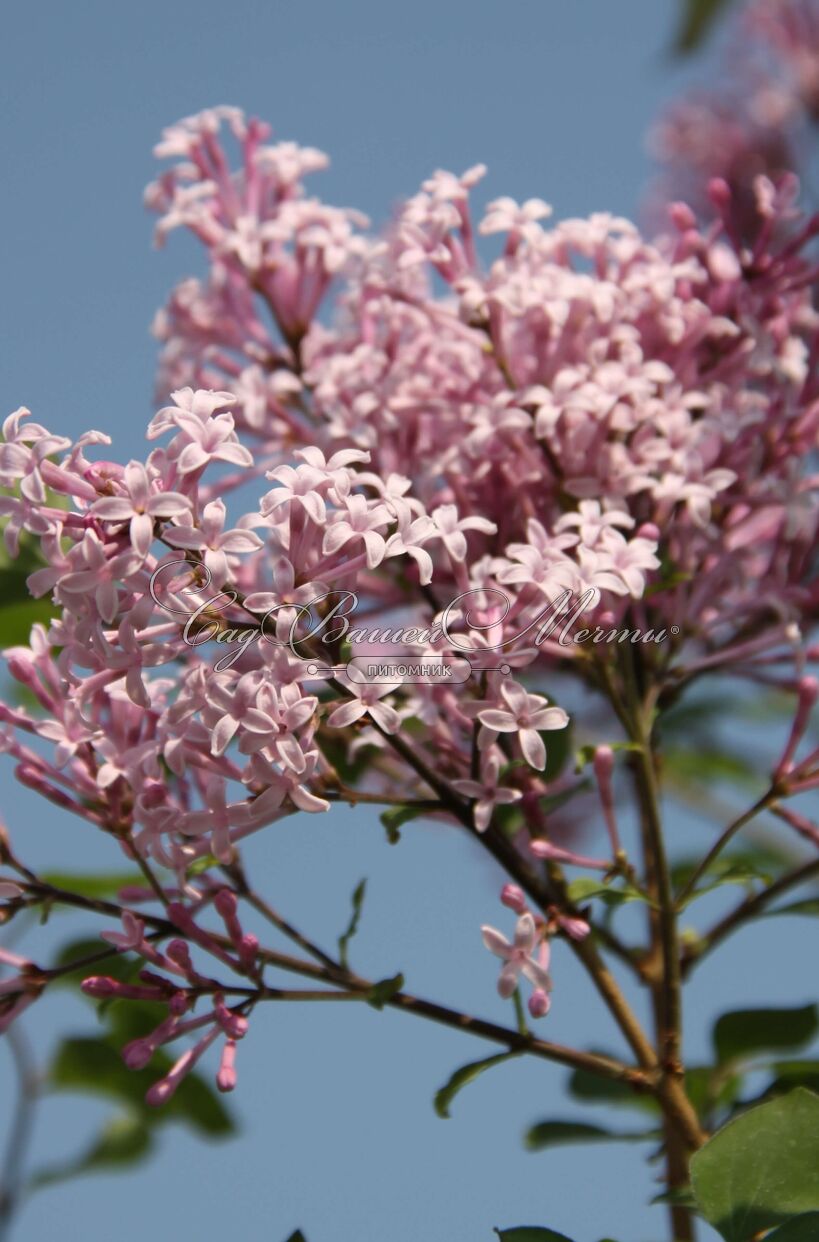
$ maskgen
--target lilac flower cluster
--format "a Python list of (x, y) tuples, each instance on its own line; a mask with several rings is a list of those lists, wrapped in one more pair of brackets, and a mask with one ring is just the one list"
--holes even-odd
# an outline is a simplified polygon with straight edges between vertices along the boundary
[[(401, 802), (438, 798), (437, 816), (491, 837), (506, 815), (513, 848), (535, 867), (549, 861), (611, 869), (620, 852), (611, 791), (612, 749), (600, 746), (593, 761), (612, 854), (591, 860), (554, 840), (540, 800), (564, 786), (546, 775), (550, 739), (569, 719), (540, 689), (564, 672), (597, 689), (613, 671), (610, 652), (532, 642), (533, 619), (567, 592), (591, 600), (571, 622), (576, 628), (627, 623), (674, 635), (645, 654), (651, 676), (670, 692), (703, 669), (730, 669), (753, 679), (774, 674), (799, 700), (791, 739), (777, 771), (792, 792), (816, 785), (819, 754), (796, 760), (816, 688), (804, 672), (819, 590), (810, 570), (819, 516), (819, 479), (807, 464), (819, 438), (818, 317), (809, 293), (816, 271), (805, 249), (818, 223), (798, 216), (792, 183), (757, 178), (754, 194), (765, 223), (750, 250), (734, 228), (730, 186), (713, 183), (714, 219), (701, 228), (684, 204), (671, 206), (669, 235), (649, 243), (630, 222), (603, 214), (550, 225), (546, 203), (497, 198), (475, 224), (469, 196), (485, 170), (434, 174), (378, 239), (364, 233), (364, 217), (306, 197), (301, 179), (326, 164), (322, 153), (290, 143), (267, 145), (268, 127), (222, 107), (169, 128), (156, 154), (178, 161), (147, 192), (161, 239), (184, 226), (205, 246), (208, 279), (183, 281), (154, 325), (163, 345), (160, 388), (173, 396), (148, 425), (149, 454), (126, 464), (93, 458), (111, 440), (96, 430), (71, 443), (17, 411), (4, 421), (0, 465), (6, 546), (13, 557), (24, 540), (43, 560), (28, 582), (32, 595), (51, 597), (59, 615), (5, 655), (10, 671), (39, 707), (0, 705), (0, 743), (23, 783), (117, 839), (128, 857), (167, 876), (129, 904), (159, 898), (178, 933), (160, 952), (131, 910), (115, 946), (146, 960), (139, 985), (90, 977), (87, 992), (162, 1000), (169, 1014), (153, 1034), (125, 1050), (127, 1064), (142, 1066), (163, 1043), (194, 1031), (199, 1042), (151, 1092), (160, 1103), (214, 1040), (225, 1039), (219, 1086), (232, 1086), (235, 1046), (247, 1019), (191, 961), (190, 944), (252, 983), (262, 977), (255, 944), (241, 929), (231, 888), (214, 891), (209, 864), (231, 871), (243, 839), (295, 811), (322, 812), (347, 791), (345, 772), (366, 757), (365, 792)], [(452, 599), (471, 591), (472, 606), (454, 614), (461, 645), (480, 662), (469, 684), (366, 685), (316, 672), (316, 662), (339, 664), (343, 645), (310, 647), (307, 606), (350, 590), (378, 616), (406, 612), (428, 629)], [(548, 1010), (548, 938), (583, 936), (586, 921), (568, 907), (541, 921), (515, 897), (519, 921), (513, 944), (485, 928), (486, 945), (505, 960), (500, 991), (509, 996), (521, 971), (533, 984), (532, 1015)], [(452, 657), (444, 635), (406, 647), (415, 656)], [(498, 257), (484, 270), (475, 249), (478, 234), (501, 238)], [(258, 634), (230, 661), (212, 637)], [(212, 905), (226, 932), (205, 932), (197, 918)], [(2, 993), (34, 997), (23, 970)], [(342, 277), (334, 319), (324, 315), (330, 284)], [(2, 879), (0, 902), (19, 900), (16, 883)], [(201, 994), (214, 1005), (203, 1017), (187, 1016)], [(289, 637), (305, 640), (301, 659)]]

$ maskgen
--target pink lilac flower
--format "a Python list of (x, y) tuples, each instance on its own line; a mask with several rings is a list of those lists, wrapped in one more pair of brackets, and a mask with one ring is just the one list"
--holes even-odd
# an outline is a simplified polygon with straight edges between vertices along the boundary
[(502, 702), (498, 707), (488, 707), (478, 712), (478, 720), (494, 733), (516, 733), (525, 759), (534, 769), (543, 770), (546, 764), (546, 748), (539, 731), (565, 728), (568, 723), (568, 717), (564, 709), (548, 706), (545, 698), (527, 693), (523, 687), (516, 683), (509, 681), (502, 683), (500, 694)]
[[(547, 994), (552, 988), (551, 978), (548, 973), (549, 957), (549, 945), (539, 935), (534, 918), (530, 913), (524, 913), (518, 918), (513, 939), (511, 942), (497, 930), (487, 925), (480, 928), (486, 949), (504, 961), (497, 984), (499, 994), (505, 998), (511, 997), (517, 986), (521, 974), (539, 990)], [(532, 955), (536, 948), (540, 949), (538, 961), (533, 960)]]
[(169, 518), (178, 516), (190, 510), (190, 502), (179, 493), (157, 491), (153, 489), (147, 470), (142, 463), (132, 461), (125, 469), (122, 488), (126, 495), (105, 497), (93, 503), (92, 512), (101, 520), (118, 524), (128, 521), (132, 546), (137, 555), (143, 560), (147, 557), (153, 539), (154, 523), (157, 518)]
[(452, 788), (461, 795), (474, 801), (473, 813), (475, 826), (478, 832), (484, 832), (488, 827), (496, 805), (508, 805), (521, 799), (523, 791), (499, 785), (500, 765), (500, 756), (496, 750), (483, 751), (481, 766), (481, 780), (462, 779), (452, 782)]

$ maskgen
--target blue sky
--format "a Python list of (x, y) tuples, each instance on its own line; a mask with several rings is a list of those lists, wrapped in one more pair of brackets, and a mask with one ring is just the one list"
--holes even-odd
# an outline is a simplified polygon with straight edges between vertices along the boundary
[[(7, 8), (0, 54), (0, 139), (6, 188), (0, 203), (0, 388), (4, 411), (25, 403), (53, 431), (72, 435), (92, 426), (112, 432), (118, 458), (144, 453), (144, 427), (151, 410), (155, 350), (148, 324), (175, 279), (203, 269), (195, 246), (179, 237), (157, 254), (140, 195), (155, 171), (150, 151), (163, 126), (210, 103), (235, 103), (272, 121), (276, 136), (318, 146), (331, 154), (331, 169), (312, 184), (328, 201), (362, 208), (378, 222), (434, 168), (489, 164), (485, 195), (543, 196), (561, 217), (601, 209), (634, 215), (649, 171), (643, 137), (659, 106), (691, 75), (668, 55), (676, 9), (671, 0), (482, 1), (414, 4), (249, 2), (116, 5), (87, 0), (81, 4), (34, 3)], [(611, 1234), (624, 1242), (653, 1242), (663, 1227), (659, 1209), (645, 1206), (656, 1188), (633, 1146), (526, 1154), (519, 1140), (525, 1126), (545, 1116), (596, 1120), (562, 1098), (562, 1070), (516, 1061), (487, 1076), (459, 1099), (448, 1122), (433, 1115), (431, 1096), (457, 1065), (492, 1051), (488, 1046), (402, 1016), (350, 1005), (324, 1010), (269, 1006), (241, 1048), (236, 1106), (243, 1134), (234, 1144), (204, 1146), (180, 1129), (165, 1131), (157, 1159), (134, 1174), (84, 1180), (43, 1193), (27, 1203), (16, 1229), (20, 1241), (106, 1242), (240, 1234), (251, 1242), (282, 1242), (298, 1224), (312, 1242), (491, 1242), (493, 1225), (544, 1222), (586, 1242)], [(253, 841), (249, 859), (281, 910), (331, 945), (346, 921), (349, 893), (363, 874), (371, 890), (354, 963), (376, 977), (403, 969), (410, 989), (501, 1020), (508, 1018), (494, 991), (495, 966), (480, 944), (478, 925), (507, 919), (497, 903), (499, 876), (468, 840), (440, 827), (410, 824), (399, 847), (390, 847), (372, 813), (343, 811), (329, 817), (298, 817)], [(784, 928), (753, 930), (702, 971), (689, 1002), (694, 1053), (701, 1056), (710, 1019), (725, 1004), (805, 1000), (781, 966)], [(6, 765), (0, 769), (0, 803), (25, 857), (33, 864), (115, 868), (109, 847), (14, 785)], [(554, 1009), (543, 1028), (549, 1038), (620, 1050), (606, 1017), (565, 951), (557, 947)], [(34, 1147), (38, 1161), (69, 1156), (106, 1114), (103, 1105), (66, 1096), (43, 1105)], [(82, 1003), (61, 997), (27, 1023), (43, 1059), (61, 1029), (91, 1030), (94, 1013)], [(80, 924), (63, 914), (48, 931), (61, 939)], [(0, 1101), (9, 1100), (8, 1066), (0, 1063)]]

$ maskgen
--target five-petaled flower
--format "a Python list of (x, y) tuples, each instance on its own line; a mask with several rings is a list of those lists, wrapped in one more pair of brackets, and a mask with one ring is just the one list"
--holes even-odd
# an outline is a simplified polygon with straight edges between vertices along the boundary
[(177, 517), (190, 510), (190, 501), (180, 493), (154, 490), (145, 465), (136, 461), (131, 461), (124, 471), (123, 487), (125, 495), (104, 497), (93, 504), (91, 512), (104, 521), (117, 523), (126, 522), (130, 523), (130, 539), (135, 552), (144, 560), (148, 555), (153, 538), (154, 524), (155, 519)]
[[(485, 924), (481, 929), (484, 945), (504, 962), (497, 983), (498, 992), (504, 998), (510, 998), (517, 987), (520, 974), (532, 983), (537, 992), (548, 993), (553, 988), (548, 969), (550, 954), (549, 942), (541, 937), (532, 914), (526, 912), (517, 921), (512, 943), (501, 932)], [(533, 960), (531, 954), (538, 948), (538, 961)]]
[(501, 686), (502, 705), (486, 707), (478, 711), (477, 719), (492, 733), (517, 733), (519, 743), (526, 762), (538, 770), (544, 770), (546, 763), (546, 748), (539, 731), (562, 729), (568, 724), (568, 716), (562, 708), (547, 706), (547, 700), (540, 696), (530, 694), (518, 683), (507, 681)]

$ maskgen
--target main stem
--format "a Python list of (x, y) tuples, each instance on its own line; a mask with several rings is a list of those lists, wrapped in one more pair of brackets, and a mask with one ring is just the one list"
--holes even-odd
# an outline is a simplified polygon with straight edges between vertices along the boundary
[[(634, 754), (632, 765), (640, 810), (646, 884), (653, 903), (649, 910), (650, 949), (646, 966), (651, 995), (662, 1084), (667, 1098), (683, 1098), (690, 1108), (684, 1086), (684, 1069), (681, 1052), (682, 1023), (680, 953), (676, 911), (661, 818), (650, 709), (644, 704), (636, 704), (630, 720), (630, 738), (639, 748)], [(688, 1184), (688, 1158), (698, 1145), (673, 1122), (669, 1109), (664, 1107), (664, 1124), (667, 1184), (671, 1192)], [(693, 1215), (685, 1205), (671, 1204), (669, 1210), (673, 1242), (694, 1242), (696, 1235)]]

